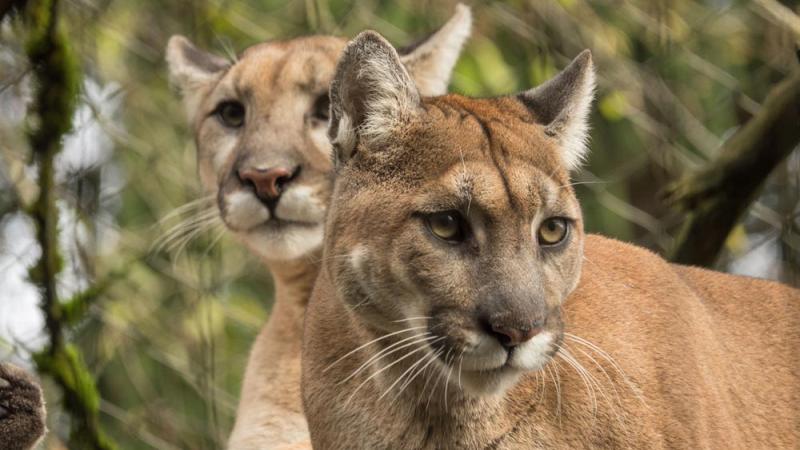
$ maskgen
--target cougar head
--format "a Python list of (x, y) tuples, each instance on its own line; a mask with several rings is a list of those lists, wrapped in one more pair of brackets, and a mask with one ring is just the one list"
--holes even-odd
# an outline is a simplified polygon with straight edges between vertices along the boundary
[[(461, 371), (460, 381), (468, 395), (503, 392), (524, 372), (540, 369), (553, 357), (564, 334), (560, 306), (579, 281), (584, 234), (580, 207), (569, 181), (569, 171), (578, 167), (586, 151), (587, 119), (593, 95), (594, 73), (590, 52), (585, 51), (557, 76), (540, 86), (520, 94), (490, 99), (471, 99), (455, 95), (424, 98), (393, 48), (375, 32), (364, 32), (348, 45), (339, 63), (331, 88), (332, 114), (329, 133), (335, 149), (338, 173), (327, 221), (324, 269), (333, 282), (337, 296), (355, 319), (382, 334), (413, 326), (425, 329), (427, 355), (437, 355), (437, 365), (450, 377)], [(461, 370), (445, 370), (457, 364)]]
[[(346, 39), (327, 36), (315, 36), (258, 44), (247, 49), (233, 62), (198, 49), (183, 36), (172, 36), (167, 48), (167, 58), (172, 81), (180, 89), (196, 141), (199, 176), (209, 193), (216, 193), (220, 214), (227, 227), (255, 252), (267, 260), (286, 260), (298, 258), (320, 247), (323, 233), (323, 223), (331, 189), (331, 147), (326, 134), (329, 117), (329, 87), (339, 57), (346, 44)], [(423, 93), (444, 94), (452, 70), (471, 26), (471, 15), (467, 7), (460, 4), (453, 18), (437, 32), (414, 47), (402, 60), (414, 75)]]

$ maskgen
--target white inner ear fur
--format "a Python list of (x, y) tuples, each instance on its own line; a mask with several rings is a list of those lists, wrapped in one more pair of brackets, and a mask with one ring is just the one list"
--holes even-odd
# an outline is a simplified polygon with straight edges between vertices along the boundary
[[(348, 114), (346, 113), (342, 113), (340, 118), (336, 136), (331, 140), (334, 144), (339, 146), (340, 151), (334, 153), (334, 158), (341, 158), (345, 160), (349, 159), (351, 157), (357, 142), (356, 131)], [(338, 166), (340, 161), (337, 160), (333, 162)]]
[(420, 102), (420, 98), (418, 92), (405, 68), (396, 61), (386, 60), (386, 58), (370, 58), (363, 60), (358, 78), (363, 81), (366, 92), (364, 120), (358, 127), (360, 137), (372, 143), (377, 143), (391, 137), (393, 130), (397, 124), (407, 123), (416, 113)]
[(588, 120), (595, 87), (595, 72), (590, 52), (586, 50), (579, 55), (562, 71), (554, 77), (541, 85), (519, 95), (520, 100), (530, 108), (534, 114), (544, 121), (546, 134), (557, 139), (565, 166), (571, 171), (578, 169), (586, 157), (588, 149), (589, 124)]
[(470, 8), (463, 4), (459, 3), (453, 16), (447, 23), (415, 49), (409, 53), (401, 56), (401, 61), (413, 78), (419, 91), (422, 96), (436, 96), (446, 94), (451, 74), (465, 41), (471, 33), (472, 17)]
[(392, 136), (398, 125), (408, 123), (418, 111), (420, 103), (420, 96), (409, 74), (400, 61), (397, 52), (384, 38), (372, 31), (366, 31), (358, 35), (345, 49), (337, 67), (336, 74), (331, 86), (331, 110), (332, 116), (329, 131), (339, 159), (346, 160), (352, 155), (359, 139), (371, 146), (378, 146)]
[[(210, 87), (228, 65), (228, 61), (218, 56), (199, 50), (185, 37), (178, 35), (170, 37), (166, 51), (166, 59), (169, 70), (170, 83), (177, 88), (182, 98), (186, 114), (191, 124), (198, 112), (202, 100)], [(205, 60), (205, 64), (193, 59), (190, 54), (194, 54), (194, 58), (201, 58)]]
[(583, 165), (588, 155), (589, 132), (590, 128), (589, 117), (595, 89), (595, 75), (593, 66), (589, 66), (586, 70), (581, 82), (576, 86), (576, 90), (572, 96), (572, 100), (559, 115), (547, 128), (548, 133), (557, 135), (562, 149), (562, 157), (567, 168), (571, 171), (575, 171)]

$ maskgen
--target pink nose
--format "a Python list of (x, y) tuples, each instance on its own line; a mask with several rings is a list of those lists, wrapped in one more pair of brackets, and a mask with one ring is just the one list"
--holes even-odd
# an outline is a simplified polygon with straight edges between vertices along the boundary
[(492, 329), (497, 335), (503, 346), (508, 347), (513, 347), (528, 341), (538, 334), (542, 331), (542, 327), (538, 326), (534, 326), (521, 328), (515, 327), (508, 327), (500, 325), (496, 325), (492, 324)]
[(238, 174), (243, 183), (253, 185), (257, 196), (263, 200), (276, 200), (281, 194), (284, 185), (293, 178), (293, 172), (286, 168), (282, 167), (275, 167), (266, 169), (239, 169)]

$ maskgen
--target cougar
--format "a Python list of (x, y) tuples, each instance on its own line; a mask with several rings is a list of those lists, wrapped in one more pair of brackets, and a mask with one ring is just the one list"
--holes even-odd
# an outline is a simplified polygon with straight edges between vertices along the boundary
[[(275, 300), (269, 319), (253, 345), (244, 378), (235, 426), (228, 444), (230, 449), (275, 448), (287, 445), (307, 446), (308, 430), (303, 414), (300, 393), (300, 353), (303, 317), (310, 292), (318, 272), (325, 214), (332, 186), (332, 150), (326, 133), (329, 117), (328, 89), (339, 57), (348, 40), (330, 36), (314, 36), (257, 44), (247, 49), (233, 62), (199, 49), (182, 36), (172, 36), (165, 51), (172, 81), (179, 88), (195, 138), (199, 176), (206, 190), (215, 196), (219, 214), (229, 230), (267, 265), (275, 283)], [(400, 58), (422, 93), (433, 95), (445, 93), (451, 73), (471, 26), (471, 12), (465, 5), (457, 5), (454, 16), (438, 31), (408, 48)]]
[(26, 450), (34, 448), (46, 431), (44, 402), (41, 388), (31, 376), (21, 369), (9, 363), (0, 363), (0, 449), (7, 450)]
[(797, 448), (800, 444), (800, 365), (800, 291), (778, 283), (671, 264), (648, 250), (584, 232), (580, 207), (569, 179), (584, 159), (595, 76), (591, 54), (586, 50), (550, 81), (520, 94), (483, 100), (452, 95), (424, 98), (395, 51), (379, 34), (365, 31), (345, 48), (332, 83), (330, 134), (335, 150), (337, 175), (328, 212), (322, 267), (306, 313), (303, 354), (302, 393), (313, 446), (320, 449), (393, 448), (433, 449), (716, 448)]

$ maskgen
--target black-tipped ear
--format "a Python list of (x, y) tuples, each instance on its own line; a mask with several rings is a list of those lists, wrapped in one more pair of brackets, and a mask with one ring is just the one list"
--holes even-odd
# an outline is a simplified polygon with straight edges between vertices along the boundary
[(199, 49), (184, 36), (174, 35), (169, 40), (166, 50), (166, 59), (169, 69), (171, 83), (180, 90), (188, 114), (191, 120), (199, 105), (200, 93), (224, 71), (229, 67), (230, 63), (226, 59)]
[(405, 49), (400, 49), (401, 60), (413, 78), (419, 91), (422, 96), (434, 96), (446, 94), (451, 75), (464, 43), (470, 35), (472, 22), (472, 16), (470, 8), (463, 4), (458, 3), (454, 14), (449, 21), (433, 34)]
[(384, 138), (390, 135), (397, 125), (407, 122), (420, 109), (420, 97), (412, 79), (402, 64), (394, 47), (376, 32), (366, 31), (360, 34), (347, 45), (337, 66), (336, 72), (330, 88), (331, 110), (331, 118), (329, 128), (329, 136), (334, 146), (336, 162), (344, 162), (352, 156), (359, 141), (369, 144), (377, 144)]
[(563, 160), (568, 169), (573, 170), (579, 167), (587, 154), (587, 145), (589, 127), (588, 118), (595, 88), (595, 75), (591, 52), (585, 49), (562, 71), (554, 77), (541, 85), (518, 95), (519, 100), (533, 113), (538, 122), (546, 126), (546, 133), (558, 140), (561, 147)]

